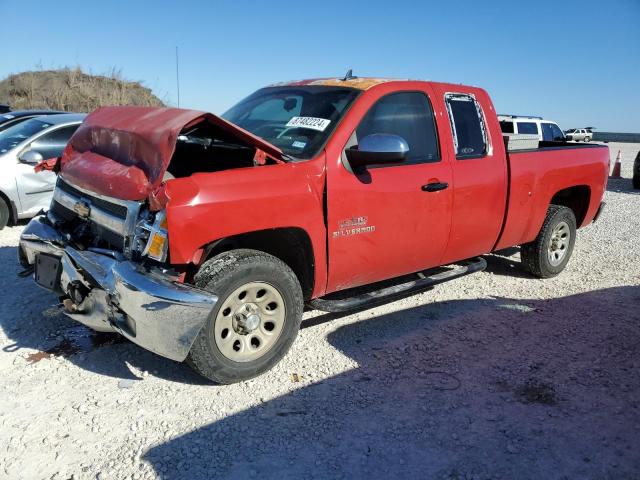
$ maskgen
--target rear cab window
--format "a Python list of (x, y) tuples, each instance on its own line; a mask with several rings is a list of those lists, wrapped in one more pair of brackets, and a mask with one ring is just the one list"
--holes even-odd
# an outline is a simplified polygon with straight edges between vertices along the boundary
[(461, 160), (481, 158), (487, 155), (488, 151), (488, 142), (487, 131), (482, 111), (480, 106), (473, 96), (467, 94), (449, 93), (445, 95), (445, 100), (453, 132), (453, 137), (456, 154), (456, 159)]

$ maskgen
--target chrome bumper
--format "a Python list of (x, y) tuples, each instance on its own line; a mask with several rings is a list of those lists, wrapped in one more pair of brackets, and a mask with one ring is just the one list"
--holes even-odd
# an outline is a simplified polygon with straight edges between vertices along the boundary
[(170, 277), (158, 270), (147, 269), (126, 259), (118, 252), (100, 249), (78, 250), (70, 246), (59, 232), (54, 229), (43, 215), (33, 219), (25, 229), (20, 240), (20, 257), (23, 264), (34, 265), (37, 254), (43, 253), (60, 257), (62, 268), (59, 284), (55, 291), (69, 298), (66, 314), (73, 319), (95, 330), (117, 332), (144, 348), (165, 357), (179, 361), (185, 359), (196, 337), (204, 325), (217, 300), (216, 296), (188, 285), (176, 282)]

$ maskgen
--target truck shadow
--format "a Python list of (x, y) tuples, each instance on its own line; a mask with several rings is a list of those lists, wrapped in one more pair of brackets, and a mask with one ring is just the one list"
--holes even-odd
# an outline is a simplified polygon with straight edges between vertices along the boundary
[[(331, 347), (357, 362), (357, 367), (316, 383), (305, 382), (305, 371), (300, 371), (301, 388), (150, 448), (143, 456), (161, 479), (249, 478), (447, 478), (631, 478), (640, 468), (640, 458), (636, 455), (640, 384), (636, 369), (640, 358), (640, 286), (625, 286), (543, 301), (500, 298), (443, 302), (416, 307), (341, 326), (326, 336)], [(314, 325), (336, 318), (328, 314), (317, 320)], [(274, 390), (252, 383), (252, 389)], [(306, 360), (308, 370), (318, 367)]]
[(609, 192), (630, 194), (633, 195), (640, 195), (640, 191), (633, 188), (632, 180), (629, 178), (609, 178), (607, 184), (607, 191)]
[(531, 279), (536, 279), (524, 270), (519, 257), (514, 257), (515, 254), (520, 252), (520, 247), (511, 247), (506, 249), (494, 252), (490, 254), (483, 255), (483, 257), (487, 262), (487, 267), (485, 271), (496, 275), (513, 277)]
[[(24, 357), (30, 362), (51, 361), (51, 356), (62, 356), (79, 367), (99, 374), (122, 379), (135, 380), (143, 379), (135, 371), (147, 372), (164, 379), (181, 383), (196, 384), (211, 384), (186, 365), (157, 356), (125, 340), (118, 334), (98, 333), (68, 318), (57, 304), (57, 299), (55, 295), (38, 287), (30, 276), (23, 278), (17, 276), (21, 268), (17, 262), (17, 247), (0, 247), (0, 263), (4, 268), (3, 274), (0, 278), (0, 288), (3, 294), (0, 298), (0, 325), (10, 342), (1, 349), (9, 353), (25, 350)], [(34, 353), (28, 351), (38, 350)]]

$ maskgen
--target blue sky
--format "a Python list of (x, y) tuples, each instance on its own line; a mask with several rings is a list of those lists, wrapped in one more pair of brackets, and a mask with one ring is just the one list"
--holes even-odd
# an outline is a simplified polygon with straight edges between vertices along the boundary
[(640, 132), (640, 0), (610, 0), (462, 1), (376, 1), (268, 2), (228, 1), (60, 1), (0, 0), (0, 77), (41, 66), (45, 69), (79, 65), (95, 73), (105, 73), (116, 67), (126, 79), (141, 80), (168, 103), (176, 104), (175, 46), (179, 46), (181, 106), (220, 113), (257, 88), (281, 80), (342, 75), (351, 67), (356, 75), (438, 80), (486, 87), (500, 112), (539, 115), (558, 121), (562, 128), (592, 126), (605, 130)]

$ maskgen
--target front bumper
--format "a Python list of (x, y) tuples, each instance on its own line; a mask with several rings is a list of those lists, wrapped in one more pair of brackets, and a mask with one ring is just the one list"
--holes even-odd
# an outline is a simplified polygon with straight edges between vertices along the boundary
[(62, 268), (57, 283), (50, 289), (68, 298), (65, 302), (67, 316), (95, 330), (117, 332), (144, 348), (165, 357), (179, 361), (185, 359), (196, 337), (204, 325), (217, 300), (216, 296), (186, 284), (177, 282), (158, 269), (151, 269), (125, 259), (119, 252), (101, 249), (77, 250), (51, 225), (45, 214), (31, 220), (21, 235), (19, 252), (20, 260), (25, 266), (34, 265), (38, 254), (46, 254), (60, 258)]

